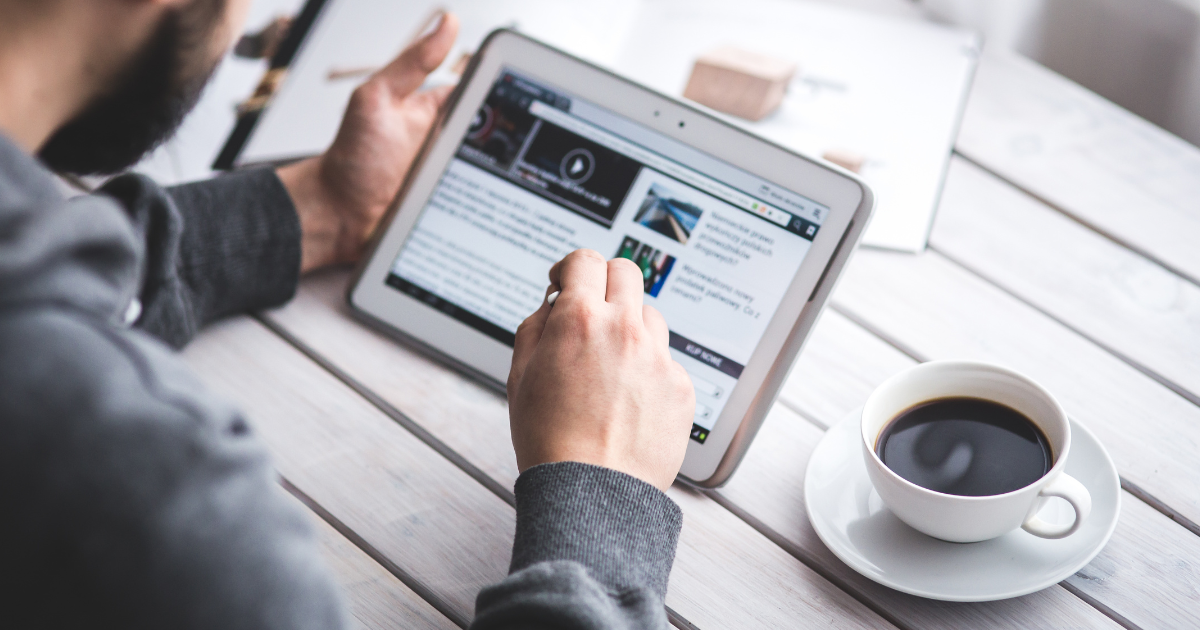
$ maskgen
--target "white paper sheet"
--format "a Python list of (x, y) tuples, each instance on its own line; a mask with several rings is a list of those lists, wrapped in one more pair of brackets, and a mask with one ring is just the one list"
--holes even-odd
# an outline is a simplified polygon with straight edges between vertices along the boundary
[(895, 19), (824, 5), (782, 0), (650, 0), (645, 3), (623, 47), (615, 69), (672, 96), (681, 96), (696, 56), (725, 43), (800, 63), (800, 68), (780, 109), (757, 124), (730, 117), (731, 121), (786, 146), (817, 157), (832, 149), (849, 150), (868, 157), (861, 174), (876, 193), (879, 207), (863, 242), (869, 245), (907, 251), (923, 251), (932, 222), (962, 108), (979, 49), (978, 37), (972, 33), (922, 22)]

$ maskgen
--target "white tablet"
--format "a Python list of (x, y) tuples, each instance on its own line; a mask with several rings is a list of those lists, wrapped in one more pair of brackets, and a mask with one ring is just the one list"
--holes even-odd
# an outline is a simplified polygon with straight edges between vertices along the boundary
[(515, 330), (543, 301), (549, 267), (575, 249), (588, 247), (608, 256), (631, 258), (644, 272), (646, 302), (661, 311), (670, 329), (671, 353), (690, 373), (697, 392), (695, 418), (682, 475), (693, 484), (714, 488), (728, 479), (759, 428), (835, 281), (863, 232), (875, 202), (869, 188), (853, 175), (769, 143), (710, 115), (511, 31), (500, 30), (487, 38), (437, 123), (348, 293), (351, 307), (359, 315), (501, 390), (508, 376)]

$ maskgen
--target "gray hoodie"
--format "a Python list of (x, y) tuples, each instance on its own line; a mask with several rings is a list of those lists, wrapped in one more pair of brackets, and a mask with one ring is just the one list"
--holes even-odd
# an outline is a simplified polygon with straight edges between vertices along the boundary
[[(348, 619), (337, 589), (319, 557), (307, 517), (282, 495), (264, 447), (239, 411), (205, 391), (172, 349), (183, 346), (205, 323), (226, 315), (275, 306), (292, 297), (298, 280), (301, 228), (287, 192), (271, 170), (243, 172), (165, 191), (144, 177), (129, 175), (112, 180), (100, 194), (65, 200), (45, 168), (0, 134), (0, 506), (0, 612), (8, 628), (342, 628)], [(517, 481), (518, 519), (511, 576), (480, 594), (474, 627), (638, 628), (666, 626), (663, 601), (681, 520), (678, 507), (657, 489), (615, 471), (568, 463), (531, 468)]]

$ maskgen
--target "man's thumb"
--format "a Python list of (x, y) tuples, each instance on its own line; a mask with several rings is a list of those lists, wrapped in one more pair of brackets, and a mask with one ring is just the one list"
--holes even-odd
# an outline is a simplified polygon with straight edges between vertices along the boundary
[(404, 98), (418, 89), (424, 82), (427, 75), (439, 67), (449, 53), (458, 34), (459, 22), (454, 13), (443, 13), (437, 26), (428, 34), (413, 42), (394, 60), (371, 77), (370, 81), (381, 81), (386, 83), (394, 98)]

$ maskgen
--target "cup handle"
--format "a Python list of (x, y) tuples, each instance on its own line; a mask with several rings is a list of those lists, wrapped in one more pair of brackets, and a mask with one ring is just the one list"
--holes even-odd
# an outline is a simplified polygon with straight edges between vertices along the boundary
[(1058, 539), (1066, 537), (1076, 532), (1090, 513), (1091, 507), (1091, 497), (1087, 489), (1077, 480), (1066, 474), (1060, 474), (1057, 478), (1049, 483), (1040, 491), (1039, 496), (1059, 497), (1069, 502), (1075, 511), (1075, 519), (1071, 524), (1067, 525), (1050, 524), (1037, 517), (1035, 512), (1021, 525), (1024, 530), (1038, 537), (1050, 539)]

